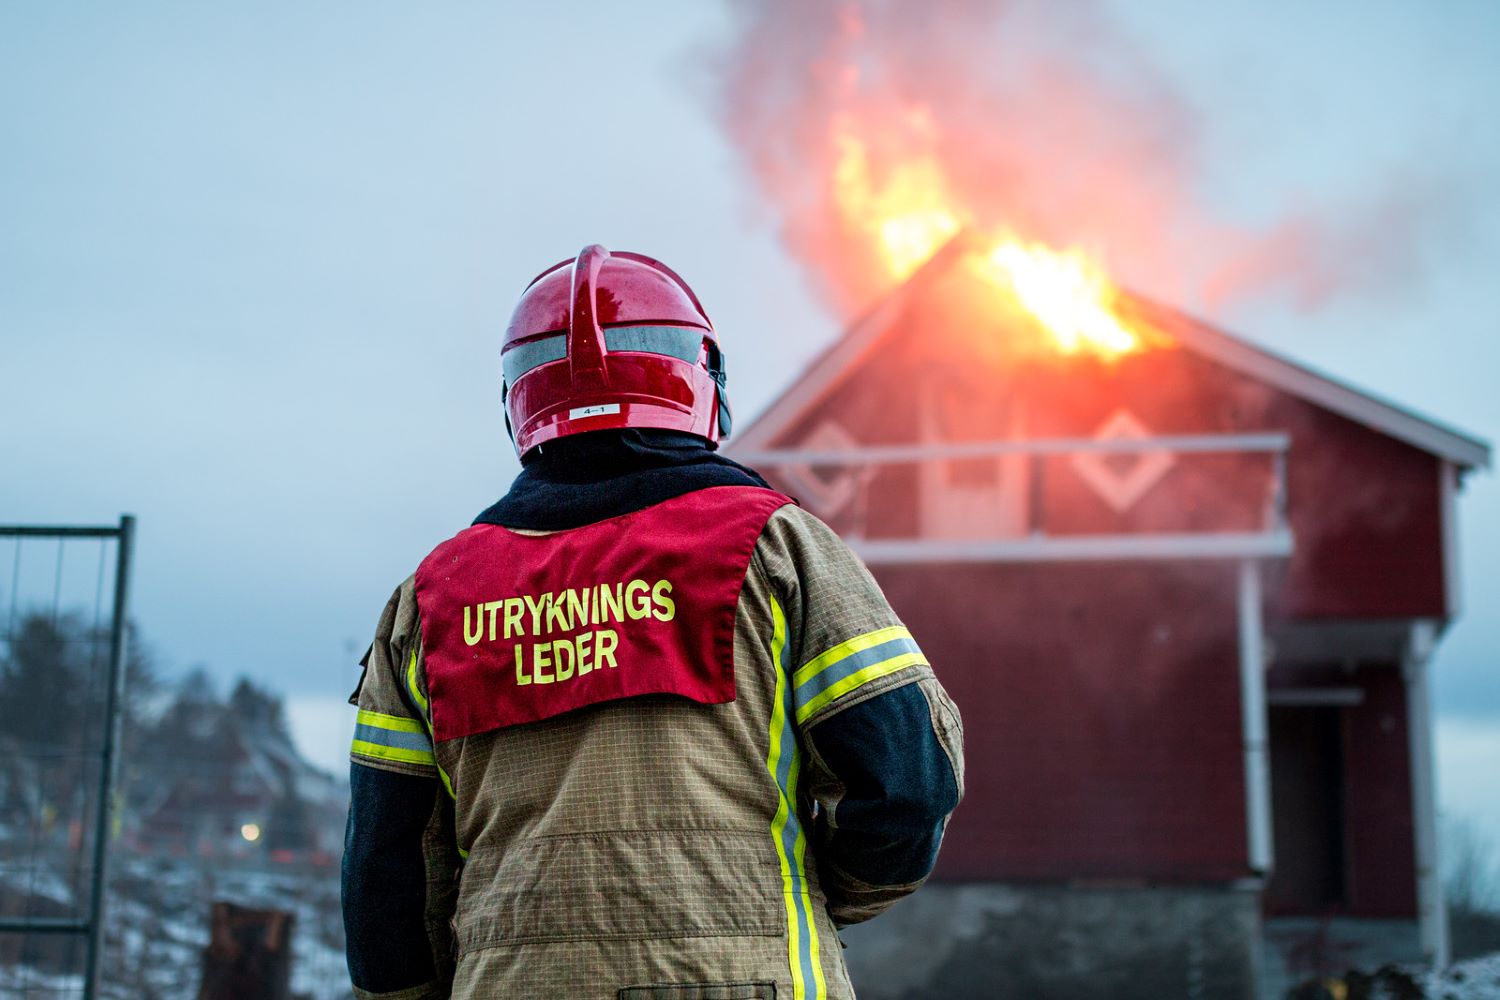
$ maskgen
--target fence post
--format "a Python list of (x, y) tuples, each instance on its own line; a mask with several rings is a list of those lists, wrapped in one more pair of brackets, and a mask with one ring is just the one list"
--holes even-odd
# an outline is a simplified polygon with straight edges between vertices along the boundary
[(109, 847), (116, 813), (114, 800), (123, 707), (126, 666), (128, 580), (135, 523), (133, 515), (122, 515), (119, 528), (114, 595), (114, 611), (111, 631), (104, 717), (105, 728), (102, 751), (92, 860), (88, 943), (83, 1000), (97, 1000), (105, 943), (105, 896)]

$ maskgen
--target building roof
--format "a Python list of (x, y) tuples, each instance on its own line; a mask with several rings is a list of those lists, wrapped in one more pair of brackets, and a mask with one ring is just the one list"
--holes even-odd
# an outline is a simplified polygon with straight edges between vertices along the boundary
[[(1166, 306), (1129, 293), (1124, 308), (1175, 340), (1180, 346), (1225, 366), (1466, 469), (1490, 467), (1490, 443), (1424, 416)], [(747, 452), (770, 448), (787, 428), (836, 385), (844, 374), (853, 370), (887, 332), (906, 306), (974, 247), (975, 236), (962, 232), (905, 281), (859, 318), (809, 365), (732, 444), (732, 451)]]

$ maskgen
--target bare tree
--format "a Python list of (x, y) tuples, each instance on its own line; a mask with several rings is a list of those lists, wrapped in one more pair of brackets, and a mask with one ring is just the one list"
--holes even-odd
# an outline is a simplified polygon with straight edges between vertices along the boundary
[(1496, 845), (1482, 834), (1475, 824), (1467, 820), (1450, 820), (1445, 826), (1445, 881), (1453, 958), (1457, 960), (1500, 951), (1500, 864), (1497, 860)]

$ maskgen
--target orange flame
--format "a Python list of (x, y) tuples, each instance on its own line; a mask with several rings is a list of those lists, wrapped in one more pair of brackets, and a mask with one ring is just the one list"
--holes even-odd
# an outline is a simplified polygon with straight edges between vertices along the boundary
[[(864, 141), (846, 132), (835, 137), (838, 154), (833, 180), (835, 201), (846, 223), (870, 237), (883, 265), (893, 279), (904, 280), (971, 222), (966, 213), (954, 205), (941, 164), (930, 155), (903, 159), (877, 179)], [(1080, 250), (1059, 251), (1008, 233), (995, 239), (987, 251), (977, 254), (978, 272), (1012, 297), (1048, 333), (1054, 346), (1064, 354), (1090, 353), (1109, 361), (1143, 348), (1144, 340), (1115, 311), (1116, 290), (1104, 270)]]
[(855, 136), (843, 133), (836, 138), (839, 154), (834, 177), (834, 193), (843, 217), (857, 227), (869, 230), (890, 274), (903, 281), (963, 227), (951, 208), (941, 166), (931, 158), (914, 159), (897, 165), (878, 184), (874, 178), (865, 144)]
[(1143, 340), (1113, 311), (1115, 290), (1104, 272), (1079, 251), (1056, 252), (1042, 245), (1012, 238), (999, 241), (985, 257), (985, 264), (995, 280), (1006, 282), (1022, 306), (1050, 333), (1057, 346), (1068, 355), (1088, 350), (1110, 360), (1140, 348)]

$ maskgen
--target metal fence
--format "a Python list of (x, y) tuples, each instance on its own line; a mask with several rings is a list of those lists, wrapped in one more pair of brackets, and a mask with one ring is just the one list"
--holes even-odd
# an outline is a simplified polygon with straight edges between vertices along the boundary
[(0, 641), (0, 684), (4, 684), (4, 725), (0, 737), (0, 995), (98, 998), (103, 966), (109, 847), (120, 804), (117, 792), (125, 677), (127, 597), (135, 521), (127, 514), (114, 526), (0, 526), (0, 566), (9, 547), (9, 581), (0, 579), (0, 612), (6, 615)]

